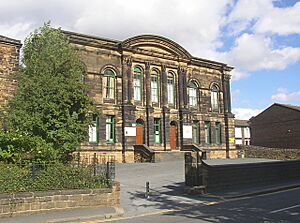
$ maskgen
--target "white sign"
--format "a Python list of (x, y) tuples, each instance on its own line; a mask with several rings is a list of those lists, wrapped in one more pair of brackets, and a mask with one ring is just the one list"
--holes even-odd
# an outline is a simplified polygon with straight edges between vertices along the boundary
[(134, 127), (125, 127), (125, 136), (136, 136), (136, 128)]
[(192, 139), (192, 134), (193, 136), (192, 131), (192, 126), (184, 125), (183, 126), (183, 138), (186, 139)]

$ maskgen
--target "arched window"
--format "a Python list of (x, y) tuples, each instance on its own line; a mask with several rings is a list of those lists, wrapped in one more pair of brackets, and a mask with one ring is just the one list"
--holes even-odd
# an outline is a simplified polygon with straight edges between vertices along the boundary
[(158, 72), (154, 70), (153, 70), (151, 74), (151, 98), (152, 102), (157, 103), (159, 102), (159, 83)]
[(167, 79), (167, 88), (168, 100), (168, 104), (173, 104), (174, 106), (175, 102), (174, 86), (174, 75), (171, 73), (169, 73)]
[(190, 83), (188, 88), (189, 104), (191, 106), (197, 106), (198, 92), (198, 88), (197, 84), (193, 81), (191, 82)]
[(134, 67), (134, 100), (137, 101), (141, 101), (142, 99), (142, 73), (141, 69), (136, 67), (135, 69)]
[(211, 88), (211, 106), (213, 111), (219, 111), (219, 91), (217, 87), (218, 86), (213, 85)]
[(104, 86), (104, 97), (108, 99), (114, 99), (115, 97), (115, 73), (110, 69), (106, 69), (104, 72), (104, 80), (103, 78)]

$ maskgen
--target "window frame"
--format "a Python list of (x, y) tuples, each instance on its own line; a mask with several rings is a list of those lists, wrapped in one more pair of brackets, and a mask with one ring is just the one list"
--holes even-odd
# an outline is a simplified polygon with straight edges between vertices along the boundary
[[(111, 115), (106, 115), (105, 124), (106, 141), (107, 144), (114, 144), (115, 142), (115, 137), (116, 139), (115, 132), (115, 116)], [(108, 125), (110, 127), (110, 131), (108, 135), (108, 127), (107, 129)], [(109, 119), (111, 120), (108, 120)]]
[[(188, 87), (188, 102), (189, 106), (196, 107), (198, 106), (198, 85), (195, 81), (191, 81)], [(196, 92), (193, 94), (196, 94), (192, 96), (191, 91), (192, 91)]]
[[(99, 142), (99, 116), (97, 114), (93, 114), (92, 117), (92, 125), (89, 125), (89, 138), (88, 140), (89, 144), (98, 144)], [(95, 131), (96, 139), (95, 141), (91, 141), (90, 135), (91, 129), (92, 128), (93, 128), (92, 131)]]
[[(161, 144), (161, 119), (159, 118), (154, 118), (154, 125), (153, 123), (154, 129), (154, 144)], [(156, 131), (159, 131), (158, 132), (158, 138), (159, 136), (158, 140), (159, 139), (157, 142), (156, 137), (157, 136)], [(157, 128), (157, 130), (155, 129)]]
[[(116, 75), (114, 71), (112, 69), (108, 68), (109, 69), (105, 69), (104, 73), (105, 83), (105, 87), (104, 85), (105, 91), (105, 99), (115, 99), (116, 89)], [(111, 84), (111, 80), (112, 82), (112, 87)], [(107, 73), (110, 72), (110, 74)], [(109, 86), (108, 84), (109, 82)]]
[[(150, 84), (151, 94), (151, 99), (152, 103), (154, 103), (158, 104), (160, 101), (160, 91), (159, 76), (157, 71), (155, 70), (154, 69), (151, 73), (151, 80)], [(153, 100), (153, 96), (154, 96), (153, 92), (156, 92), (155, 96), (156, 96), (155, 100)], [(154, 88), (153, 83), (155, 83), (156, 83), (156, 88)], [(152, 80), (152, 78), (155, 78), (156, 81), (154, 82)]]
[[(199, 144), (200, 142), (200, 122), (198, 121), (194, 121), (192, 127), (192, 139), (193, 137), (192, 142), (195, 144)], [(196, 135), (193, 134), (196, 133)]]
[(207, 121), (205, 121), (205, 144), (211, 144), (211, 122)]
[(212, 111), (217, 112), (219, 112), (220, 105), (219, 104), (219, 89), (215, 84), (213, 85), (212, 86), (210, 90), (211, 90), (211, 107)]
[[(174, 74), (170, 73), (168, 73), (167, 80), (167, 88), (168, 100), (168, 104), (173, 105), (175, 105), (175, 81)], [(171, 86), (172, 86), (172, 98), (170, 95), (170, 90), (171, 88), (168, 86), (170, 86), (169, 82), (171, 79), (172, 83)], [(171, 98), (171, 102), (170, 100)]]
[(222, 126), (220, 122), (216, 122), (215, 127), (215, 135), (216, 139), (214, 140), (216, 140), (216, 144), (221, 145), (222, 143)]
[[(134, 69), (133, 82), (134, 82), (133, 84), (134, 101), (141, 102), (142, 102), (142, 97), (143, 75), (142, 69), (138, 67), (135, 67)], [(137, 86), (135, 80), (139, 80), (139, 86)], [(136, 96), (138, 93), (139, 97), (137, 99)], [(136, 78), (137, 74), (140, 77)], [(137, 90), (135, 89), (140, 88)]]

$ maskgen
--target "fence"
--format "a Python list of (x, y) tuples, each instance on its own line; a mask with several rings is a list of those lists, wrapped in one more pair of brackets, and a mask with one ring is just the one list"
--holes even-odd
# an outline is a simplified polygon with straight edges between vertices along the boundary
[(78, 162), (74, 162), (70, 164), (54, 163), (41, 163), (19, 164), (0, 164), (0, 192), (36, 191), (70, 189), (78, 189), (93, 188), (110, 187), (115, 177), (115, 163), (111, 161), (103, 164), (95, 162), (92, 164), (86, 164)]

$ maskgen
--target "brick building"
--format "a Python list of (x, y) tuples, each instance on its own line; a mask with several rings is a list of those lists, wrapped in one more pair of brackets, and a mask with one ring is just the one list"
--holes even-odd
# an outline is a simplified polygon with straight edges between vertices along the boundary
[(250, 127), (248, 121), (249, 120), (241, 120), (235, 119), (235, 144), (238, 145), (250, 145), (251, 138), (250, 131)]
[(2, 112), (4, 107), (7, 103), (8, 100), (12, 95), (15, 90), (17, 85), (13, 73), (17, 71), (19, 66), (19, 55), (21, 46), (21, 42), (18, 40), (13, 39), (3, 36), (0, 35), (0, 112)]
[(77, 48), (86, 68), (85, 82), (90, 86), (89, 94), (93, 99), (98, 111), (93, 117), (94, 125), (89, 128), (89, 139), (81, 145), (80, 150), (82, 154), (107, 154), (114, 155), (118, 161), (132, 162), (134, 158), (134, 145), (139, 145), (146, 150), (161, 151), (178, 151), (186, 145), (195, 145), (210, 152), (210, 157), (235, 157), (234, 132), (234, 120), (231, 112), (230, 89), (230, 72), (233, 68), (225, 64), (217, 62), (194, 57), (178, 44), (166, 38), (152, 35), (143, 35), (130, 38), (123, 41), (113, 40), (64, 31), (69, 38), (71, 43)]
[(275, 103), (265, 110), (256, 116), (250, 119), (251, 137), (251, 144), (257, 146), (269, 147), (274, 148), (289, 148), (300, 149), (300, 106), (287, 105)]

